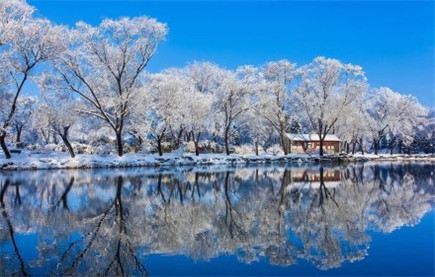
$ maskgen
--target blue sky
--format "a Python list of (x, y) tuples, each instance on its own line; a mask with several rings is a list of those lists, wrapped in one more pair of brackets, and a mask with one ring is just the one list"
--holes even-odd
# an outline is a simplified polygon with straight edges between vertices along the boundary
[(168, 24), (170, 30), (166, 41), (161, 44), (156, 55), (149, 65), (148, 70), (154, 72), (170, 66), (183, 66), (195, 60), (202, 61), (207, 60), (228, 68), (233, 68), (245, 64), (260, 65), (270, 60), (287, 59), (298, 64), (308, 63), (317, 56), (325, 56), (339, 59), (347, 63), (359, 64), (363, 67), (372, 86), (387, 86), (404, 94), (414, 94), (424, 105), (435, 107), (434, 62), (434, 25), (435, 1), (429, 1), (381, 1), (335, 1), (331, 2), (319, 1), (302, 2), (290, 1), (191, 1), (187, 2), (179, 1), (55, 1), (36, 0), (28, 2), (37, 7), (41, 14), (57, 23), (72, 25), (80, 19), (91, 24), (97, 24), (105, 17), (114, 18), (144, 15), (150, 16)]

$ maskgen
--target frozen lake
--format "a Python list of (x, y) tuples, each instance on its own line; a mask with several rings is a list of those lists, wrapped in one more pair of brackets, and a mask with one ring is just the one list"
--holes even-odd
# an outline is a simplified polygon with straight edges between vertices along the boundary
[(136, 275), (140, 276), (181, 275), (374, 275), (434, 275), (434, 239), (435, 167), (433, 163), (389, 163), (385, 162), (331, 166), (299, 166), (229, 167), (225, 166), (146, 169), (66, 170), (7, 172), (0, 173), (0, 275)]

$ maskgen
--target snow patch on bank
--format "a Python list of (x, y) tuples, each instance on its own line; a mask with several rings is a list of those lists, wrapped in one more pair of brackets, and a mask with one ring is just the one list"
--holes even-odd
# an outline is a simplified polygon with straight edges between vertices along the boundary
[(367, 154), (363, 155), (359, 154), (351, 155), (328, 155), (321, 158), (316, 155), (300, 154), (278, 155), (263, 154), (258, 156), (254, 155), (239, 155), (233, 154), (229, 156), (222, 154), (202, 154), (198, 156), (191, 154), (166, 154), (162, 156), (147, 154), (126, 154), (121, 157), (114, 154), (103, 155), (79, 154), (75, 158), (71, 158), (67, 153), (48, 151), (47, 152), (23, 151), (22, 153), (16, 154), (10, 159), (5, 159), (4, 155), (0, 153), (0, 170), (52, 169), (105, 168), (146, 167), (197, 165), (233, 165), (240, 164), (301, 163), (350, 162), (375, 160), (410, 161), (414, 160), (435, 161), (435, 155), (379, 155)]

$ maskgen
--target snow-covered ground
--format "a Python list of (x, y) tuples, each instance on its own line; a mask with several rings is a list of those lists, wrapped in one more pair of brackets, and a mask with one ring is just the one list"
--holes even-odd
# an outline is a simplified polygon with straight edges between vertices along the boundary
[(23, 151), (22, 153), (13, 155), (12, 159), (5, 159), (4, 155), (0, 153), (0, 170), (48, 169), (98, 168), (139, 167), (150, 167), (188, 165), (217, 165), (252, 164), (283, 163), (306, 163), (329, 162), (344, 162), (378, 160), (422, 160), (435, 162), (435, 155), (381, 155), (365, 154), (326, 156), (321, 159), (316, 155), (299, 154), (281, 155), (277, 155), (263, 154), (258, 156), (252, 155), (239, 155), (233, 154), (229, 156), (222, 154), (202, 154), (198, 156), (191, 154), (166, 154), (161, 156), (150, 154), (126, 154), (121, 157), (115, 154), (103, 155), (79, 154), (75, 158), (71, 158), (67, 153), (50, 151), (42, 152)]

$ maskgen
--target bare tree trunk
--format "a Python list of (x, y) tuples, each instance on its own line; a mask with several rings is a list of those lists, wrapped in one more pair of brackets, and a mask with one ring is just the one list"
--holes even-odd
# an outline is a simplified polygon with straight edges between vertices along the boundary
[(361, 152), (363, 156), (364, 154), (363, 143), (363, 139), (364, 138), (360, 137), (359, 141), (360, 149)]
[(229, 126), (225, 128), (224, 138), (225, 146), (226, 155), (230, 155), (229, 142)]
[(23, 126), (24, 125), (17, 125), (15, 126), (16, 132), (16, 142), (17, 144), (21, 143), (21, 137)]
[(381, 140), (384, 136), (384, 133), (385, 129), (389, 126), (388, 124), (381, 130), (377, 131), (377, 138), (374, 138), (374, 146), (375, 154), (377, 155), (380, 148), (380, 144)]
[(75, 156), (75, 154), (72, 146), (66, 137), (62, 136), (61, 135), (62, 140), (66, 146), (72, 158), (76, 157)]
[(255, 152), (258, 157), (259, 154), (259, 145), (258, 141), (255, 141)]
[(57, 134), (60, 136), (68, 151), (71, 157), (74, 158), (75, 156), (75, 154), (72, 146), (68, 139), (69, 130), (71, 126), (67, 126), (63, 127), (63, 129), (55, 127), (57, 126), (52, 126), (54, 135)]
[(186, 142), (190, 142), (191, 141), (192, 133), (193, 132), (186, 132), (185, 134), (185, 138)]
[(159, 136), (157, 139), (157, 146), (159, 154), (159, 156), (162, 156), (163, 155), (162, 148), (162, 144), (161, 146), (162, 140), (161, 136), (160, 138)]
[(123, 145), (122, 136), (122, 132), (116, 132), (117, 147), (118, 153), (119, 156), (123, 156), (124, 152), (123, 151)]
[(201, 133), (200, 131), (195, 139), (195, 137), (193, 133), (193, 130), (192, 133), (194, 140), (195, 152), (196, 156), (199, 156), (199, 142), (201, 134)]
[(10, 112), (9, 112), (8, 116), (4, 122), (2, 127), (0, 129), (2, 129), (0, 132), (0, 144), (4, 152), (7, 159), (9, 159), (12, 157), (10, 152), (7, 147), (5, 140), (7, 133), (6, 131), (12, 120), (16, 109), (18, 98), (25, 83), (28, 77), (29, 71), (33, 68), (36, 63), (32, 63), (34, 64), (28, 66), (24, 72), (23, 71), (24, 75), (23, 78), (17, 88), (14, 99), (13, 100)]
[(194, 140), (195, 151), (195, 155), (198, 156), (199, 156), (199, 142), (196, 140)]
[(322, 156), (324, 155), (323, 148), (324, 139), (321, 135), (319, 139), (320, 144), (319, 155), (320, 157), (324, 157)]
[(289, 153), (289, 148), (288, 146), (286, 134), (284, 130), (283, 129), (280, 133), (281, 145), (283, 149), (285, 155), (288, 155)]
[(152, 134), (152, 136), (156, 142), (157, 144), (157, 151), (158, 149), (159, 156), (163, 156), (163, 152), (162, 145), (163, 140), (165, 137), (166, 126), (164, 129), (159, 132), (155, 134)]
[(1, 135), (0, 136), (0, 144), (2, 149), (5, 154), (6, 159), (10, 159), (12, 157), (10, 152), (8, 148), (5, 140), (5, 135), (7, 134), (3, 134)]
[(176, 135), (174, 134), (173, 133), (174, 143), (174, 150), (179, 148), (179, 147), (181, 143), (181, 139), (184, 132), (184, 128), (182, 127), (180, 127), (180, 129)]
[(73, 148), (68, 139), (68, 131), (65, 131), (67, 132), (63, 132), (65, 133), (61, 135), (61, 138), (68, 150), (68, 151), (72, 158), (76, 157), (75, 156), (75, 154)]
[(374, 154), (377, 155), (378, 155), (379, 145), (379, 140), (375, 139), (373, 140), (374, 150)]
[(355, 154), (356, 146), (356, 141), (353, 141), (352, 150), (352, 154)]

